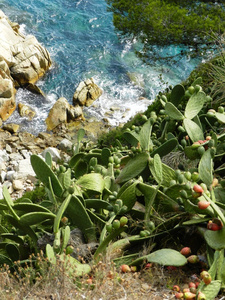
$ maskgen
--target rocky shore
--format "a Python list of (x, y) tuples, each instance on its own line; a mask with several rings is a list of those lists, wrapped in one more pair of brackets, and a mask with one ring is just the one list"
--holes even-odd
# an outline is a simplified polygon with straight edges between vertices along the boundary
[(30, 155), (34, 153), (44, 156), (46, 151), (50, 151), (55, 161), (68, 158), (68, 153), (72, 152), (73, 145), (76, 141), (76, 133), (81, 127), (85, 129), (86, 135), (84, 138), (89, 142), (95, 140), (102, 133), (108, 130), (109, 126), (94, 119), (85, 120), (83, 114), (83, 107), (91, 105), (102, 94), (102, 90), (95, 84), (92, 78), (86, 80), (80, 83), (75, 92), (72, 100), (73, 106), (64, 98), (59, 98), (53, 105), (46, 120), (46, 126), (47, 132), (40, 133), (36, 136), (26, 132), (21, 132), (18, 124), (6, 124), (4, 123), (13, 113), (17, 108), (21, 117), (25, 117), (28, 121), (36, 117), (34, 111), (28, 106), (22, 103), (16, 103), (16, 95), (18, 88), (27, 89), (33, 93), (39, 94), (45, 97), (44, 93), (35, 85), (35, 82), (45, 74), (51, 66), (52, 62), (48, 52), (37, 40), (34, 36), (25, 36), (19, 32), (19, 24), (11, 22), (4, 13), (0, 9), (0, 36), (1, 40), (0, 49), (0, 199), (2, 199), (2, 189), (3, 185), (7, 186), (12, 197), (15, 198), (21, 197), (24, 192), (34, 189), (35, 176), (30, 163)]

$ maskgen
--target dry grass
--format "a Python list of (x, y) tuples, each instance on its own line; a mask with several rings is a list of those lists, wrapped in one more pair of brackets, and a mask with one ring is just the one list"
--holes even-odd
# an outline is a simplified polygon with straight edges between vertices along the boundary
[(143, 269), (139, 272), (131, 273), (121, 273), (119, 269), (115, 267), (115, 264), (108, 258), (101, 261), (96, 265), (92, 267), (92, 271), (90, 275), (83, 276), (82, 278), (73, 278), (66, 273), (65, 265), (61, 261), (57, 261), (57, 264), (49, 267), (49, 263), (43, 255), (37, 256), (39, 268), (35, 269), (31, 258), (29, 263), (22, 267), (17, 261), (17, 270), (12, 273), (6, 265), (0, 272), (0, 299), (5, 300), (19, 300), (23, 299), (36, 300), (48, 299), (79, 300), (83, 299), (88, 300), (126, 300), (124, 299), (134, 300), (138, 299), (147, 300), (174, 299), (174, 296), (170, 289), (173, 285), (178, 282), (183, 275), (181, 270), (171, 277), (170, 271), (155, 266), (149, 269)]

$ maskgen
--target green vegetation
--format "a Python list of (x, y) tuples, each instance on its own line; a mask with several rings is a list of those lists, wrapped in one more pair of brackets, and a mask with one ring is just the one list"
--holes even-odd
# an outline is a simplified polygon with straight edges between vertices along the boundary
[[(198, 1), (188, 0), (190, 1), (176, 0), (143, 0), (139, 1), (135, 0), (126, 1), (120, 0), (107, 0), (110, 10), (114, 15), (113, 19), (115, 27), (123, 34), (130, 37), (131, 39), (136, 38), (140, 39), (143, 44), (143, 49), (139, 50), (139, 55), (145, 55), (153, 57), (158, 57), (155, 45), (163, 46), (176, 45), (188, 46), (185, 49), (191, 54), (190, 47), (194, 50), (192, 53), (200, 54), (203, 50), (208, 50), (215, 46), (215, 39), (223, 33), (225, 29), (225, 8), (224, 1), (212, 1), (208, 0)], [(182, 53), (185, 51), (183, 47)]]
[[(225, 115), (224, 108), (217, 100), (217, 96), (213, 99), (202, 90), (202, 78), (198, 77), (189, 85), (177, 85), (158, 95), (155, 103), (146, 113), (137, 117), (136, 122), (125, 126), (120, 139), (116, 140), (113, 146), (105, 144), (101, 141), (100, 145), (88, 148), (82, 142), (85, 130), (79, 129), (77, 141), (70, 159), (67, 163), (60, 163), (55, 167), (52, 163), (51, 155), (47, 155), (45, 162), (37, 155), (31, 155), (31, 163), (38, 179), (37, 190), (13, 202), (7, 189), (3, 189), (4, 198), (0, 202), (1, 225), (0, 262), (2, 266), (7, 265), (12, 273), (18, 274), (18, 263), (25, 266), (31, 259), (34, 272), (41, 272), (38, 257), (40, 250), (38, 241), (45, 235), (52, 237), (53, 243), (47, 242), (42, 256), (46, 258), (45, 268), (61, 264), (67, 277), (79, 282), (80, 276), (91, 272), (93, 266), (110, 253), (118, 253), (113, 262), (118, 267), (124, 264), (130, 265), (123, 270), (140, 269), (147, 263), (180, 267), (194, 262), (198, 263), (198, 255), (206, 252), (208, 271), (211, 277), (210, 282), (202, 280), (195, 295), (202, 292), (211, 300), (225, 287), (224, 273), (225, 225), (224, 204), (225, 194), (224, 174), (225, 140)], [(92, 259), (85, 263), (72, 256), (77, 252), (71, 247), (70, 240), (71, 232), (75, 227), (80, 229), (88, 246), (94, 243), (98, 246), (93, 253)], [(201, 245), (195, 249), (194, 257), (187, 258), (178, 251), (184, 246), (189, 246), (190, 242), (178, 237), (185, 234), (189, 227), (197, 229)], [(149, 252), (141, 255), (143, 246), (148, 241), (151, 245)], [(162, 238), (167, 237), (172, 237), (166, 241)]]

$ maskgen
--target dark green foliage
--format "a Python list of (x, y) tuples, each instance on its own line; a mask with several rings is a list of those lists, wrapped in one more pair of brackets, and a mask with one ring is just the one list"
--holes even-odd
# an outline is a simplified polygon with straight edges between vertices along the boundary
[(154, 46), (157, 45), (161, 46), (176, 45), (185, 45), (188, 52), (190, 45), (194, 47), (196, 51), (204, 49), (208, 50), (210, 44), (214, 46), (214, 39), (212, 36), (212, 32), (219, 34), (223, 33), (225, 29), (225, 6), (223, 1), (213, 1), (207, 0), (201, 1), (163, 0), (156, 0), (152, 1), (146, 0), (132, 0), (128, 1), (118, 0), (107, 0), (110, 9), (114, 14), (113, 20), (116, 28), (125, 35), (129, 36), (132, 38), (136, 37), (140, 38), (143, 43), (143, 48), (140, 53), (147, 53), (149, 49), (157, 56), (157, 52)]

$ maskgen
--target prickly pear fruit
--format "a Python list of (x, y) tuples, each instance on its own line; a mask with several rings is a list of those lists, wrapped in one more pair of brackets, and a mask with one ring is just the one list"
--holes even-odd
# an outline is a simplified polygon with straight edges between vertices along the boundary
[(210, 202), (206, 201), (199, 201), (198, 203), (198, 207), (199, 209), (203, 209), (203, 210), (207, 208), (210, 204)]
[(128, 265), (124, 264), (120, 266), (121, 271), (124, 273), (132, 272), (131, 271), (131, 269)]
[(192, 255), (188, 257), (187, 260), (189, 263), (194, 264), (199, 262), (199, 259), (197, 255)]
[(191, 249), (189, 247), (185, 247), (181, 249), (180, 253), (185, 256), (189, 256), (191, 253)]

